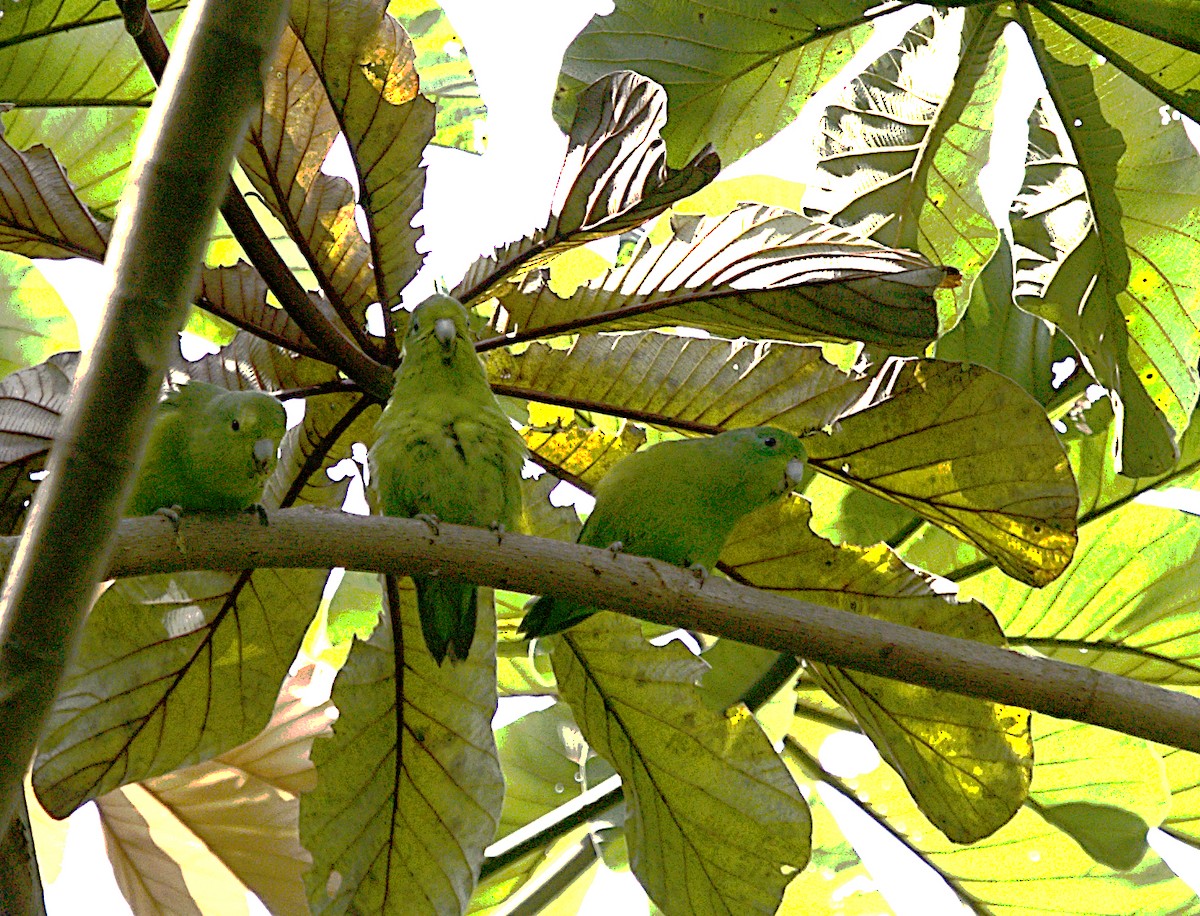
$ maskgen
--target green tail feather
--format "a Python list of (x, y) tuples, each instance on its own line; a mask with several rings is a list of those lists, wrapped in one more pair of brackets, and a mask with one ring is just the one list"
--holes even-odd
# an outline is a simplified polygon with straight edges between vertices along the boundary
[(551, 596), (543, 596), (535, 599), (527, 605), (526, 612), (519, 629), (529, 638), (544, 637), (561, 632), (581, 622), (596, 612), (595, 608), (584, 606), (572, 601), (555, 599)]
[(414, 577), (417, 593), (418, 610), (425, 642), (433, 658), (440, 666), (453, 646), (452, 659), (459, 661), (466, 659), (473, 641), (476, 626), (477, 608), (477, 590), (475, 586), (435, 579)]

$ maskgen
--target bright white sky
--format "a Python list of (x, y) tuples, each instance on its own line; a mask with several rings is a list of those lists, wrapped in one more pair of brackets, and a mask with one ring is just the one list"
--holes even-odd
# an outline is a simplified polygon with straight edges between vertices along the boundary
[[(431, 292), (439, 278), (454, 284), (477, 255), (539, 226), (550, 202), (565, 140), (548, 114), (562, 50), (593, 13), (611, 8), (610, 0), (530, 0), (502, 4), (484, 0), (444, 0), (444, 6), (467, 48), (489, 110), (486, 153), (478, 157), (452, 150), (430, 149), (424, 225), (429, 252), (425, 268), (406, 292), (405, 303), (411, 306)], [(926, 879), (924, 865), (896, 845), (834, 791), (821, 793), (882, 888), (892, 908), (902, 916), (930, 916), (964, 912), (942, 883)], [(104, 856), (99, 821), (91, 804), (73, 816), (60, 879), (46, 888), (47, 907), (52, 916), (88, 912), (106, 914), (129, 913)], [(814, 121), (806, 117), (727, 170), (722, 177), (768, 173), (803, 183), (813, 158), (808, 141)], [(97, 291), (103, 288), (102, 267), (78, 262), (38, 262), (76, 316), (85, 347), (95, 334)], [(593, 901), (582, 913), (593, 916), (615, 912), (645, 912), (645, 896), (632, 878), (600, 870)], [(847, 778), (878, 763), (878, 757), (865, 739), (846, 736), (850, 742), (822, 749), (822, 764)], [(1002, 211), (1019, 176), (1020, 156), (1003, 156), (1009, 168), (993, 168), (987, 180), (989, 195)], [(1022, 97), (1041, 89), (1026, 78), (1006, 86), (1001, 106), (1022, 104)], [(896, 33), (882, 29), (859, 54), (864, 61), (878, 54)], [(1036, 73), (1036, 69), (1019, 48), (1009, 67), (1019, 73)], [(1177, 853), (1156, 830), (1155, 847), (1172, 859)], [(250, 894), (249, 913), (266, 912)], [(329, 171), (344, 171), (332, 162)], [(895, 27), (907, 28), (909, 18)]]

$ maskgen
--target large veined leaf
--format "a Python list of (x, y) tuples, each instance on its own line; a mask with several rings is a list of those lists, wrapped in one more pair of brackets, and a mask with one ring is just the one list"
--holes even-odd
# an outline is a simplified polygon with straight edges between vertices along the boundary
[[(62, 2), (32, 1), (6, 8), (0, 24), (0, 97), (19, 107), (57, 106), (84, 99), (90, 105), (117, 104), (147, 104), (155, 86), (126, 30), (126, 22), (118, 4), (73, 0)], [(152, 0), (146, 5), (157, 15), (160, 23), (174, 21), (185, 4), (184, 0)]]
[(817, 223), (789, 210), (746, 204), (723, 217), (676, 219), (674, 235), (663, 245), (644, 245), (628, 265), (614, 269), (562, 299), (538, 274), (498, 295), (506, 315), (496, 323), (517, 340), (567, 333), (586, 327), (627, 330), (683, 325), (727, 336), (769, 337), (802, 342), (817, 340), (866, 341), (899, 353), (919, 353), (938, 334), (934, 289), (957, 282), (955, 269), (935, 266), (914, 252), (890, 249), (835, 226)]
[(161, 900), (168, 891), (175, 896), (167, 912), (213, 911), (211, 878), (227, 886), (234, 877), (233, 898), (223, 902), (222, 912), (232, 912), (249, 889), (278, 916), (298, 916), (309, 913), (302, 876), (310, 860), (298, 842), (298, 792), (312, 788), (315, 774), (307, 756), (315, 736), (329, 730), (328, 703), (308, 700), (314, 670), (310, 664), (286, 680), (268, 727), (251, 741), (209, 761), (109, 793), (96, 801), (114, 864), (113, 840), (132, 853), (120, 858), (119, 883), (135, 912), (155, 912), (130, 895), (142, 891)]
[[(1104, 398), (1088, 407), (1077, 406), (1067, 414), (1064, 422), (1065, 430), (1060, 436), (1076, 478), (1080, 495), (1079, 524), (1083, 529), (1150, 489), (1189, 485), (1200, 466), (1200, 427), (1190, 425), (1181, 442), (1181, 456), (1177, 467), (1166, 473), (1142, 478), (1131, 478), (1116, 472), (1112, 461), (1119, 435), (1109, 400)], [(992, 564), (979, 550), (926, 523), (909, 529), (903, 539), (895, 545), (907, 562), (959, 581), (988, 569)]]
[[(434, 133), (434, 104), (419, 95), (413, 46), (399, 24), (386, 13), (383, 2), (361, 0), (353, 5), (299, 2), (291, 7), (291, 24), (297, 41), (286, 38), (280, 49), (280, 67), (288, 79), (278, 81), (264, 107), (260, 133), (251, 137), (253, 152), (243, 161), (257, 185), (262, 185), (305, 253), (335, 311), (360, 338), (365, 334), (365, 308), (375, 301), (392, 304), (421, 264), (414, 245), (421, 232), (412, 225), (425, 188), (421, 152)], [(319, 171), (339, 129), (348, 141), (356, 171), (370, 243), (364, 241), (355, 221), (355, 204), (349, 183)]]
[[(274, 344), (315, 359), (323, 359), (323, 354), (284, 310), (270, 304), (267, 298), (269, 291), (260, 274), (245, 262), (239, 261), (236, 265), (204, 269), (195, 302), (201, 307)], [(309, 297), (317, 304), (318, 297), (313, 293)]]
[[(0, 23), (0, 99), (15, 106), (3, 116), (9, 141), (19, 150), (41, 143), (52, 149), (84, 203), (95, 212), (111, 218), (122, 192), (135, 142), (154, 88), (116, 3), (33, 1), (6, 5)], [(178, 21), (183, 0), (159, 0), (150, 4), (160, 29), (169, 32)]]
[(975, 363), (994, 370), (1016, 382), (1040, 403), (1047, 406), (1063, 398), (1064, 392), (1054, 387), (1054, 364), (1076, 355), (1075, 349), (1065, 334), (1055, 334), (1048, 324), (1030, 313), (1017, 308), (1012, 301), (1013, 266), (1010, 245), (1002, 235), (997, 251), (972, 284), (970, 301), (966, 312), (955, 328), (935, 342), (933, 355), (944, 360)]
[[(1150, 90), (1165, 103), (1159, 112), (1171, 118), (1170, 106), (1194, 119), (1200, 118), (1200, 50), (1195, 39), (1195, 24), (1188, 30), (1187, 21), (1197, 22), (1191, 4), (1147, 3), (1121, 9), (1118, 14), (1107, 4), (1087, 4), (1083, 9), (1065, 9), (1055, 4), (1042, 5), (1039, 10), (1084, 45), (1090, 48), (1136, 82)], [(1146, 23), (1146, 31), (1129, 28), (1143, 11), (1154, 8), (1155, 23)], [(1107, 21), (1099, 19), (1096, 14), (1104, 16)]]
[(291, 16), (322, 78), (355, 162), (370, 239), (377, 298), (386, 305), (394, 302), (421, 264), (414, 245), (422, 232), (412, 224), (421, 203), (424, 186), (424, 171), (420, 157), (434, 130), (434, 105), (417, 94), (418, 82), (413, 68), (415, 52), (404, 30), (375, 2), (363, 3), (348, 16), (345, 10), (319, 2), (293, 4)]
[(276, 695), (317, 606), (326, 577), (325, 572), (260, 570), (248, 575), (213, 572), (150, 576), (117, 581), (103, 594), (89, 615), (79, 648), (50, 715), (35, 763), (34, 787), (44, 808), (60, 817), (111, 789), (211, 758), (253, 737), (268, 723)]
[[(809, 664), (813, 677), (850, 712), (904, 781), (923, 812), (945, 835), (959, 843), (972, 842), (994, 833), (1016, 813), (1028, 794), (1033, 747), (1029, 735), (1028, 711), (820, 664)], [(870, 548), (836, 547), (813, 533), (809, 527), (810, 511), (805, 500), (792, 497), (755, 512), (740, 523), (721, 553), (721, 567), (740, 581), (803, 600), (994, 645), (1004, 645), (1004, 635), (986, 607), (974, 602), (955, 602), (945, 586), (912, 570), (883, 544)]]
[[(1036, 717), (1038, 751), (1048, 762), (1038, 770), (1038, 783), (1029, 804), (1044, 819), (1070, 834), (1080, 846), (1099, 862), (1122, 872), (1134, 868), (1147, 852), (1147, 829), (1160, 824), (1169, 807), (1170, 795), (1163, 760), (1146, 740), (1082, 724), (1066, 722), (1040, 715)], [(1079, 781), (1080, 765), (1074, 749), (1079, 745), (1089, 748), (1088, 781), (1084, 785)]]
[(172, 823), (169, 814), (134, 785), (127, 790), (112, 792), (96, 802), (104, 839), (104, 845), (117, 885), (134, 913), (178, 913), (184, 916), (203, 916), (202, 906), (220, 908), (223, 912), (236, 911), (237, 905), (245, 901), (245, 892), (228, 873), (210, 860), (202, 863), (190, 861), (188, 871), (193, 881), (203, 880), (200, 900), (196, 900), (189, 888), (181, 866), (161, 845), (179, 836), (179, 825)]
[(1200, 755), (1173, 748), (1159, 748), (1167, 781), (1171, 789), (1170, 809), (1159, 828), (1195, 848), (1200, 844)]
[(477, 301), (503, 292), (510, 284), (564, 252), (592, 240), (618, 234), (635, 228), (711, 182), (720, 168), (720, 159), (710, 150), (702, 150), (679, 170), (668, 168), (660, 131), (666, 119), (666, 97), (661, 87), (635, 73), (624, 71), (597, 80), (582, 93), (569, 132), (569, 140), (546, 225), (531, 235), (498, 249), (491, 257), (478, 260), (451, 293), (464, 301)]
[(573, 99), (573, 89), (615, 70), (627, 68), (641, 72), (665, 87), (669, 101), (669, 120), (663, 131), (672, 163), (683, 163), (711, 142), (725, 163), (730, 163), (770, 138), (794, 119), (806, 100), (841, 69), (868, 36), (872, 3), (859, 0), (813, 0), (765, 5), (723, 0), (702, 5), (652, 3), (647, 0), (618, 0), (612, 13), (594, 18), (565, 52), (556, 108), (560, 124)]
[(1178, 48), (1200, 53), (1200, 11), (1187, 0), (1146, 0), (1132, 7), (1119, 0), (1059, 0), (1049, 8), (1059, 16), (1078, 17), (1072, 10), (1088, 12), (1090, 22), (1098, 22), (1094, 17), (1100, 17), (1110, 23), (1120, 23), (1157, 40), (1171, 44)]
[(863, 394), (869, 383), (864, 377), (847, 374), (825, 361), (818, 347), (712, 339), (697, 339), (653, 332), (623, 335), (580, 335), (567, 350), (536, 343), (517, 356), (500, 350), (488, 354), (488, 371), (495, 391), (520, 397), (539, 398), (580, 409), (614, 413), (638, 420), (706, 430), (773, 424), (797, 431), (816, 430), (831, 424)]
[(817, 175), (805, 193), (804, 214), (831, 221), (890, 246), (917, 249), (936, 262), (956, 265), (967, 278), (963, 305), (976, 275), (993, 254), (999, 234), (984, 206), (978, 175), (989, 159), (993, 107), (998, 96), (1006, 58), (1000, 35), (1009, 20), (989, 10), (933, 15), (913, 26), (896, 46), (859, 75), (826, 107), (822, 127), (815, 139), (818, 154)]
[[(963, 592), (988, 603), (1015, 644), (1030, 646), (1049, 656), (1151, 682), (1178, 685), (1200, 684), (1200, 633), (1195, 612), (1200, 600), (1195, 574), (1200, 565), (1200, 534), (1195, 517), (1177, 510), (1131, 502), (1099, 514), (1081, 527), (1077, 556), (1061, 578), (1042, 589), (1030, 589), (991, 570), (962, 580)], [(1175, 484), (1194, 488), (1200, 480), (1195, 470)]]
[(842, 418), (833, 434), (808, 438), (809, 461), (829, 475), (904, 506), (981, 549), (1009, 576), (1038, 585), (1052, 581), (1067, 567), (1075, 547), (1078, 494), (1067, 457), (1040, 405), (1011, 381), (984, 367), (928, 360), (908, 361), (892, 360), (880, 367), (877, 386), (864, 398), (863, 409)]
[[(1132, 869), (1119, 870), (1103, 865), (1080, 844), (1083, 832), (1072, 834), (1040, 816), (1030, 804), (992, 836), (969, 845), (956, 845), (937, 832), (912, 802), (901, 781), (889, 767), (883, 765), (844, 781), (815, 767), (819, 780), (838, 787), (845, 797), (900, 838), (945, 880), (971, 913), (1034, 916), (1123, 916), (1130, 913), (1187, 914), (1195, 910), (1196, 894), (1151, 851)], [(1124, 738), (1094, 727), (1060, 724), (1035, 715), (1034, 730), (1037, 739), (1047, 736), (1044, 752), (1039, 744), (1032, 785), (1046, 784), (1049, 793), (1044, 802), (1080, 805), (1119, 805), (1122, 792), (1129, 794), (1127, 805), (1116, 810), (1152, 825), (1161, 812), (1165, 794), (1161, 772), (1143, 742), (1127, 743)], [(811, 773), (823, 741), (836, 730), (824, 720), (797, 717), (788, 746), (807, 761), (800, 767)], [(1098, 839), (1111, 852), (1120, 841), (1112, 834)], [(1110, 765), (1121, 759), (1122, 775), (1113, 780)]]
[(80, 355), (76, 352), (52, 355), (46, 362), (13, 373), (0, 380), (0, 531), (10, 533), (15, 531), (36, 486), (30, 475), (42, 470), (58, 427), (59, 419), (67, 405)]
[(1123, 464), (1131, 477), (1165, 472), (1177, 457), (1173, 440), (1185, 429), (1200, 391), (1200, 315), (1194, 303), (1200, 283), (1197, 262), (1200, 251), (1200, 178), (1196, 178), (1200, 159), (1179, 122), (1160, 115), (1160, 101), (1108, 63), (1103, 64), (1045, 18), (1032, 13), (1026, 22), (1034, 49), (1046, 76), (1052, 108), (1043, 102), (1031, 117), (1026, 186), (1017, 203), (1013, 225), (1016, 267), (1014, 292), (1019, 305), (1062, 327), (1083, 354), (1094, 377), (1118, 394), (1124, 414)]
[(417, 53), (416, 66), (420, 76), (422, 94), (437, 101), (436, 131), (432, 143), (476, 153), (482, 152), (485, 144), (479, 130), (486, 117), (486, 109), (461, 40), (443, 10), (432, 0), (392, 0), (388, 8), (389, 13), (396, 17), (410, 37)]
[(81, 256), (101, 260), (106, 249), (108, 233), (107, 225), (96, 219), (76, 196), (61, 167), (50, 150), (43, 146), (35, 146), (22, 153), (11, 147), (0, 130), (0, 248), (30, 257), (68, 257)]
[(284, 226), (310, 268), (332, 310), (348, 319), (354, 328), (363, 322), (366, 308), (375, 298), (369, 247), (355, 220), (354, 188), (344, 177), (326, 174), (321, 168), (340, 130), (337, 115), (321, 85), (321, 75), (293, 28), (285, 28), (274, 65), (280, 77), (269, 81), (260, 115), (252, 122), (238, 160), (267, 208)]
[(601, 479), (616, 462), (646, 443), (646, 432), (629, 423), (617, 435), (573, 421), (565, 426), (557, 425), (545, 428), (532, 426), (523, 430), (522, 435), (534, 461), (547, 468), (558, 478), (591, 488)]
[(54, 353), (79, 350), (79, 342), (75, 322), (56, 291), (37, 268), (23, 257), (0, 252), (0, 378), (16, 370), (27, 368), (42, 362)]
[(495, 835), (504, 788), (490, 724), (496, 708), (494, 618), (489, 597), (481, 602), (471, 657), (457, 665), (437, 666), (424, 648), (413, 589), (399, 589), (400, 636), (395, 643), (387, 614), (367, 641), (356, 641), (334, 687), (333, 701), (340, 711), (332, 739), (318, 739), (311, 755), (317, 768), (317, 788), (301, 798), (300, 837), (314, 859), (306, 880), (314, 914), (345, 911), (440, 915), (463, 912), (469, 902), (486, 846)]
[(561, 694), (570, 703), (585, 738), (620, 773), (630, 810), (625, 826), (633, 871), (665, 913), (725, 914), (774, 913), (789, 882), (809, 859), (811, 826), (808, 810), (792, 779), (757, 722), (744, 707), (723, 716), (704, 707), (694, 686), (706, 666), (676, 642), (655, 648), (644, 641), (637, 622), (603, 612), (557, 640), (551, 654)]

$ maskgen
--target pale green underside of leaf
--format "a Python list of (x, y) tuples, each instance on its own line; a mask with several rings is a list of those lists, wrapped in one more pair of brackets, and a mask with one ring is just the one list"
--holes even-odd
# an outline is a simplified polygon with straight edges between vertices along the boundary
[(318, 773), (317, 788), (301, 797), (300, 834), (315, 863), (305, 879), (314, 913), (367, 912), (401, 916), (463, 912), (471, 896), (486, 846), (495, 836), (504, 788), (490, 722), (496, 710), (494, 617), (490, 596), (484, 589), (470, 658), (457, 665), (436, 666), (424, 645), (412, 589), (400, 589), (404, 649), (395, 653), (391, 627), (385, 618), (367, 641), (356, 641), (335, 685), (333, 701), (340, 711), (332, 739), (318, 739), (311, 754)]
[(44, 808), (60, 816), (115, 787), (205, 760), (253, 737), (267, 724), (278, 691), (316, 607), (327, 575), (322, 571), (259, 570), (238, 594), (236, 605), (228, 600), (237, 576), (225, 573), (190, 573), (119, 580), (100, 598), (87, 620), (80, 647), (53, 708), (35, 762), (34, 784)]
[(75, 321), (56, 291), (35, 266), (21, 257), (0, 251), (0, 378), (11, 372), (39, 364), (55, 353), (78, 350), (79, 342)]
[(1054, 374), (1053, 365), (1069, 356), (1076, 357), (1076, 351), (1066, 334), (1055, 333), (1047, 323), (1015, 306), (1012, 301), (1012, 255), (1007, 240), (1002, 236), (998, 248), (973, 285), (969, 305), (959, 324), (934, 344), (933, 355), (940, 359), (973, 363), (985, 366), (1013, 380), (1040, 403), (1047, 407), (1063, 395), (1051, 385)]
[[(122, 191), (135, 141), (155, 86), (134, 44), (125, 31), (125, 23), (115, 3), (33, 1), (5, 5), (0, 24), (0, 98), (17, 106), (3, 116), (8, 141), (21, 150), (39, 142), (51, 147), (83, 201), (97, 214), (111, 218)], [(158, 27), (169, 37), (173, 31), (184, 3), (177, 0), (161, 0), (149, 4), (153, 10), (165, 11), (156, 16)]]
[[(551, 707), (524, 715), (519, 720), (497, 730), (496, 736), (505, 783), (505, 798), (497, 836), (498, 840), (575, 798), (612, 775), (613, 771), (606, 761), (591, 754), (566, 704), (557, 703)], [(473, 899), (471, 911), (494, 906), (511, 898), (529, 881), (537, 881), (541, 870), (555, 867), (555, 850), (553, 844), (542, 854), (533, 854), (482, 881)], [(594, 824), (585, 824), (562, 837), (565, 842), (578, 842), (581, 834), (585, 843), (598, 836)], [(561, 897), (556, 903), (565, 906)]]
[(854, 230), (889, 246), (917, 249), (936, 263), (954, 266), (965, 275), (958, 308), (945, 316), (943, 324), (952, 325), (965, 305), (976, 275), (993, 254), (999, 234), (984, 206), (978, 176), (989, 159), (993, 112), (1003, 76), (1006, 55), (999, 37), (1008, 19), (969, 10), (964, 27), (962, 14), (934, 15), (912, 26), (897, 46), (876, 61), (831, 100), (814, 143), (818, 156), (817, 173), (804, 198), (804, 213)]
[[(1194, 912), (1197, 895), (1151, 851), (1131, 871), (1115, 871), (1097, 862), (1071, 834), (1056, 827), (1027, 806), (994, 835), (967, 846), (955, 844), (943, 837), (915, 806), (899, 777), (886, 765), (854, 777), (851, 796), (861, 808), (899, 831), (904, 841), (930, 864), (975, 912), (1011, 916), (1122, 916), (1131, 913), (1182, 914)], [(1154, 823), (1164, 800), (1162, 772), (1144, 743), (1089, 726), (1033, 717), (1038, 750), (1032, 784), (1048, 786), (1047, 800), (1100, 805), (1113, 803), (1114, 794), (1130, 793), (1121, 817)], [(828, 725), (798, 718), (791, 735), (812, 755), (832, 730)], [(1103, 776), (1111, 771), (1110, 764), (1122, 770), (1117, 784), (1109, 785)], [(1099, 838), (1112, 851), (1113, 836)]]
[(694, 686), (706, 666), (676, 642), (655, 648), (644, 641), (637, 622), (602, 612), (557, 641), (551, 654), (562, 695), (571, 705), (585, 738), (620, 773), (630, 809), (626, 826), (632, 870), (665, 913), (724, 914), (774, 913), (790, 880), (809, 860), (811, 827), (809, 813), (797, 787), (755, 719), (744, 709), (723, 716), (703, 707)]
[[(884, 756), (898, 771), (928, 818), (956, 842), (971, 842), (990, 834), (1008, 821), (1026, 798), (1033, 747), (1029, 737), (1027, 711), (813, 663), (808, 667), (819, 683), (850, 711)], [(742, 581), (791, 597), (949, 635), (1003, 645), (1004, 637), (987, 608), (975, 602), (957, 603), (948, 594), (947, 583), (936, 583), (904, 565), (884, 544), (869, 548), (836, 547), (810, 531), (810, 509), (805, 501), (794, 496), (749, 515), (732, 534), (721, 555), (722, 567)]]
[(393, 0), (388, 8), (408, 33), (417, 52), (416, 65), (420, 78), (421, 93), (437, 102), (436, 132), (432, 141), (436, 145), (456, 148), (473, 153), (482, 153), (486, 145), (485, 125), (487, 110), (461, 40), (445, 12), (432, 0)]
[(595, 17), (565, 52), (559, 94), (623, 67), (639, 71), (667, 88), (671, 116), (664, 133), (673, 165), (685, 162), (708, 142), (713, 144), (726, 165), (764, 142), (795, 119), (804, 103), (848, 62), (869, 34), (863, 15), (873, 4), (859, 0), (804, 0), (792, 3), (765, 4), (723, 0), (702, 5), (652, 3), (647, 0), (619, 0), (612, 15)]
[(1087, 359), (1092, 375), (1121, 396), (1125, 432), (1121, 452), (1125, 471), (1135, 477), (1166, 471), (1176, 458), (1173, 441), (1186, 427), (1200, 391), (1200, 311), (1195, 304), (1200, 283), (1200, 160), (1179, 122), (1172, 119), (1158, 100), (1108, 63), (1102, 63), (1046, 19), (1032, 13), (1033, 46), (1047, 78), (1050, 96), (1061, 118), (1041, 107), (1032, 115), (1026, 186), (1017, 201), (1014, 222), (1016, 270), (1014, 292), (1020, 306), (1064, 328)]

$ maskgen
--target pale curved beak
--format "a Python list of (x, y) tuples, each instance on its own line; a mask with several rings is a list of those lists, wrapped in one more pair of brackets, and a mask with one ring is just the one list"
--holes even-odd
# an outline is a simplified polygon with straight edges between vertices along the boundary
[(802, 479), (806, 465), (805, 460), (794, 458), (788, 462), (785, 471), (785, 476), (789, 486), (798, 486)]
[(276, 457), (277, 447), (276, 443), (271, 438), (263, 438), (256, 441), (253, 447), (253, 459), (256, 470), (262, 472), (266, 470), (272, 460)]
[(457, 331), (454, 320), (450, 318), (443, 318), (435, 320), (434, 329), (434, 335), (443, 346), (449, 345), (457, 335)]

